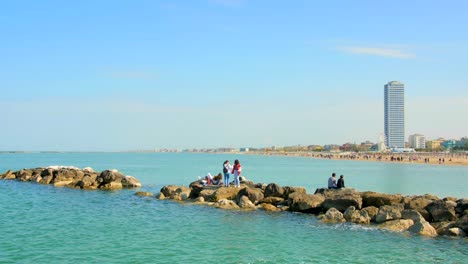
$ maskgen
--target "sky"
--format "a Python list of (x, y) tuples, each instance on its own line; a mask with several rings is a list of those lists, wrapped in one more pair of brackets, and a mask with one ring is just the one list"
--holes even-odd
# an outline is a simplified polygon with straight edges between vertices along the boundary
[(217, 0), (49, 1), (2, 0), (0, 7), (0, 150), (114, 151), (165, 148), (255, 147), (295, 145), (359, 143), (368, 140), (376, 142), (384, 129), (383, 102), (384, 84), (396, 80), (405, 83), (406, 115), (406, 135), (421, 133), (429, 139), (439, 137), (457, 139), (468, 134), (468, 1), (341, 1)]

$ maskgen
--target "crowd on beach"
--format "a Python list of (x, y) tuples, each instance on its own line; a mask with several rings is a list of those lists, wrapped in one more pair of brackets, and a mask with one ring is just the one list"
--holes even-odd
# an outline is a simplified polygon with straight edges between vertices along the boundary
[[(232, 175), (234, 179), (233, 180), (234, 187), (239, 188), (240, 188), (240, 179), (242, 171), (242, 167), (239, 160), (235, 159), (234, 164), (231, 164), (228, 159), (224, 162), (222, 167), (223, 173), (219, 173), (219, 174), (213, 177), (210, 173), (207, 174), (204, 179), (201, 179), (201, 183), (205, 185), (227, 186), (227, 188), (230, 184), (230, 180), (231, 176)], [(223, 177), (224, 175), (224, 179), (223, 181)]]
[(464, 152), (458, 153), (324, 153), (302, 152), (263, 152), (259, 153), (253, 153), (251, 154), (272, 155), (297, 156), (324, 159), (360, 160), (369, 161), (388, 162), (411, 163), (436, 164), (453, 165), (457, 164), (460, 165), (468, 165), (468, 153)]

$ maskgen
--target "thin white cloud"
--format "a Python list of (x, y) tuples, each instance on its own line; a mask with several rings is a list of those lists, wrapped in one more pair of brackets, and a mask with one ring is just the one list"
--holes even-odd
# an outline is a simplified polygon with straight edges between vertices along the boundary
[(375, 47), (369, 47), (349, 46), (342, 46), (337, 48), (340, 50), (349, 53), (356, 54), (360, 54), (387, 57), (405, 59), (409, 59), (417, 57), (416, 56), (416, 55), (407, 51), (400, 49), (385, 48)]

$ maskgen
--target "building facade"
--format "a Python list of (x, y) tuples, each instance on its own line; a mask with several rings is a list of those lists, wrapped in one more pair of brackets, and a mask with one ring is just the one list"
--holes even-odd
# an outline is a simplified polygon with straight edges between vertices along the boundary
[(385, 142), (387, 147), (392, 148), (405, 148), (405, 111), (404, 88), (404, 84), (396, 81), (392, 81), (384, 86), (384, 112), (385, 134)]
[(408, 139), (409, 146), (410, 148), (419, 149), (425, 149), (426, 147), (426, 143), (425, 136), (420, 134), (409, 135), (409, 141)]

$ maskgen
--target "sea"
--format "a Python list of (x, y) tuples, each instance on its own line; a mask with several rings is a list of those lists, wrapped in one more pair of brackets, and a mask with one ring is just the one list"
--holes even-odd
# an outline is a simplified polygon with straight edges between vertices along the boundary
[[(206, 206), (135, 196), (136, 189), (113, 191), (86, 191), (25, 182), (0, 180), (0, 263), (468, 263), (468, 240), (444, 237), (428, 238), (406, 233), (384, 231), (373, 225), (366, 226), (349, 223), (337, 224), (324, 224), (309, 214), (284, 212), (276, 213), (260, 211), (229, 211)], [(371, 191), (409, 195), (433, 194), (441, 197), (468, 197), (468, 167), (338, 160), (327, 160), (299, 157), (226, 154), (152, 153), (16, 153), (12, 154), (0, 154), (0, 172), (55, 165), (91, 167), (96, 170), (115, 169), (139, 179), (144, 186), (138, 190), (158, 193), (162, 186), (171, 184), (186, 185), (209, 173), (214, 174), (221, 172), (223, 161), (239, 159), (243, 167), (243, 175), (254, 182), (277, 183), (283, 186), (303, 186), (311, 194), (318, 188), (325, 187), (331, 174), (344, 175), (346, 186), (362, 191)]]

